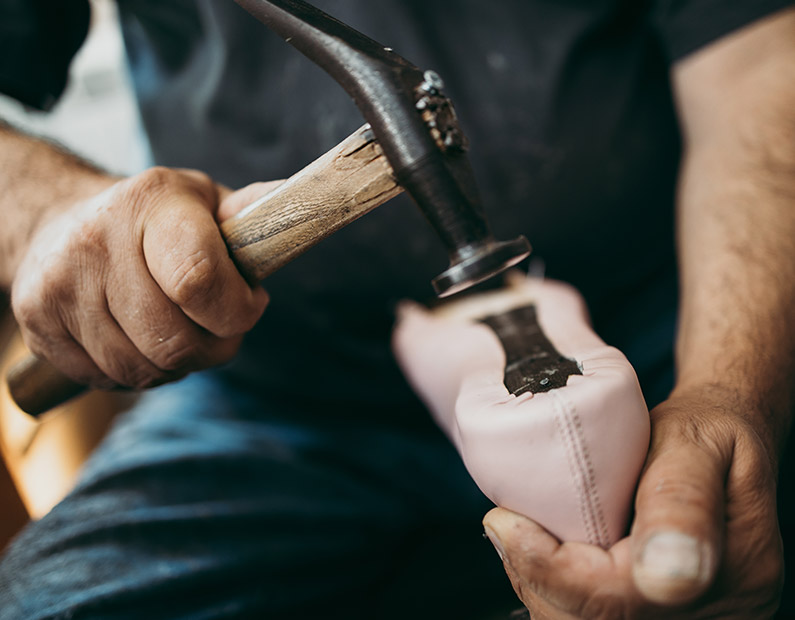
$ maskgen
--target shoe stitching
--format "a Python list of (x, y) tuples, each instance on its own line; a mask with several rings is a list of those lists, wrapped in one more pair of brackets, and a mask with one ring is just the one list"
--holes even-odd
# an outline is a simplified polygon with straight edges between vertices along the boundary
[[(611, 541), (600, 499), (598, 486), (588, 443), (586, 439), (581, 419), (574, 404), (570, 400), (566, 399), (569, 406), (568, 410), (571, 416), (579, 441), (582, 456), (585, 461), (588, 474), (588, 486), (589, 502), (596, 520), (600, 546), (605, 547), (609, 546)], [(564, 396), (558, 396), (563, 400)]]
[(554, 419), (564, 443), (566, 455), (575, 492), (577, 496), (581, 519), (586, 535), (586, 541), (590, 544), (596, 544), (598, 538), (595, 528), (595, 521), (589, 509), (590, 508), (584, 488), (584, 473), (582, 469), (582, 464), (578, 458), (573, 435), (567, 420), (566, 404), (553, 392), (548, 392), (553, 401)]
[(597, 520), (600, 537), (599, 544), (605, 548), (609, 546), (611, 542), (599, 495), (599, 490), (588, 443), (586, 439), (581, 419), (575, 406), (572, 403), (570, 410), (577, 433), (580, 439), (581, 450), (586, 463), (589, 476), (589, 493), (593, 510)]
[(587, 521), (587, 527), (590, 543), (605, 547), (609, 546), (610, 538), (600, 500), (592, 461), (582, 426), (581, 420), (573, 403), (558, 393), (551, 392), (555, 400), (559, 405), (562, 421), (566, 428), (567, 446), (576, 464), (578, 485), (577, 489), (581, 505), (581, 512)]

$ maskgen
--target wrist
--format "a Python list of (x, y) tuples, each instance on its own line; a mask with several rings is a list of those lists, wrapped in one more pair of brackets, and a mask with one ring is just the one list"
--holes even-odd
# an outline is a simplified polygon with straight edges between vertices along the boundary
[(0, 209), (3, 217), (4, 226), (0, 232), (0, 288), (8, 290), (18, 267), (34, 236), (44, 223), (60, 213), (102, 191), (117, 180), (91, 164), (51, 143), (19, 133), (7, 126), (0, 126)]

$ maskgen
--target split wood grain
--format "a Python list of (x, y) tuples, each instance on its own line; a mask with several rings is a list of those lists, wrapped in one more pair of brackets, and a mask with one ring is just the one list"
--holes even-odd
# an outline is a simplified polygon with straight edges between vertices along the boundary
[(251, 281), (260, 281), (341, 228), (399, 194), (402, 190), (393, 177), (392, 170), (369, 128), (366, 124), (334, 148), (294, 175), (273, 191), (255, 202), (221, 225), (221, 229), (231, 253), (241, 272)]

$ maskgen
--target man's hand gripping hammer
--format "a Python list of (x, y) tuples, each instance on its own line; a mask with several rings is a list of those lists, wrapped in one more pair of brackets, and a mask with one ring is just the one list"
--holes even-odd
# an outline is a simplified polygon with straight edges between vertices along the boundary
[[(404, 190), (410, 194), (449, 251), (450, 267), (433, 280), (433, 287), (440, 298), (461, 291), (520, 262), (531, 250), (524, 236), (508, 242), (497, 242), (488, 227), (466, 154), (467, 144), (438, 74), (423, 71), (392, 51), (301, 0), (235, 0), (238, 4), (330, 74), (351, 96), (368, 123), (272, 192), (220, 225), (231, 254), (243, 275), (252, 282), (263, 279), (323, 239)], [(73, 382), (45, 360), (30, 356), (8, 371), (9, 392), (24, 411), (37, 416), (85, 390), (85, 386)]]

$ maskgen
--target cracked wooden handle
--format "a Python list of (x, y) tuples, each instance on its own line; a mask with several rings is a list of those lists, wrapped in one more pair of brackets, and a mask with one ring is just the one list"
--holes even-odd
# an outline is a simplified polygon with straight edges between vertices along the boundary
[(402, 189), (393, 178), (391, 169), (367, 124), (332, 149), (269, 193), (223, 223), (221, 229), (230, 251), (240, 270), (250, 281), (259, 281), (277, 270), (331, 234), (400, 193)]
[[(240, 271), (251, 282), (260, 281), (341, 228), (400, 193), (402, 189), (393, 178), (392, 170), (369, 128), (365, 125), (272, 191), (221, 224), (221, 232)], [(46, 360), (30, 356), (11, 368), (7, 375), (9, 390), (17, 405), (25, 412), (37, 416), (81, 393), (86, 389), (65, 376)]]

